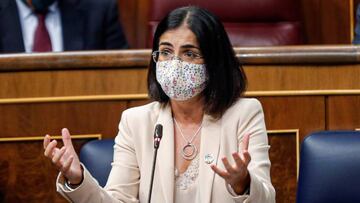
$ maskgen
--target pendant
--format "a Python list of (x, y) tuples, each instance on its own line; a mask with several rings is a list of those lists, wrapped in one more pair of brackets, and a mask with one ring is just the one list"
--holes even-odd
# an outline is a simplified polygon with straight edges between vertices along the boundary
[(193, 160), (196, 156), (198, 152), (198, 151), (195, 145), (191, 143), (187, 143), (182, 149), (181, 154), (184, 159), (189, 160)]

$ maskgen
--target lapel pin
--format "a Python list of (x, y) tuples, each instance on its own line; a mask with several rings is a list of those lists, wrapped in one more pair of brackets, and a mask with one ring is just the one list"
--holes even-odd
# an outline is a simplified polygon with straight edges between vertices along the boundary
[(206, 164), (211, 164), (214, 160), (214, 158), (212, 154), (206, 154), (204, 158)]

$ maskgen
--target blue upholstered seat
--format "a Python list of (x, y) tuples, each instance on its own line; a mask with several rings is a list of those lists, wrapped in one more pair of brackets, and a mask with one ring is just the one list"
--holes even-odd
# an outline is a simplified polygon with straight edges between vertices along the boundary
[(111, 163), (113, 160), (113, 153), (114, 139), (105, 139), (103, 140), (94, 140), (87, 143), (81, 148), (80, 153), (80, 161), (82, 162), (92, 175), (99, 183), (103, 188), (107, 181), (111, 168)]
[(297, 203), (356, 203), (360, 202), (360, 131), (326, 131), (314, 133), (305, 138), (301, 146), (300, 165), (297, 196)]

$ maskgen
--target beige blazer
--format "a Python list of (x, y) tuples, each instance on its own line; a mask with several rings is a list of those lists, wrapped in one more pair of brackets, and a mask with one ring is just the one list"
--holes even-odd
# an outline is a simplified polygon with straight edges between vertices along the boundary
[[(203, 126), (201, 130), (200, 161), (196, 202), (201, 203), (223, 203), (238, 202), (267, 203), (275, 202), (275, 191), (270, 179), (270, 163), (268, 153), (269, 148), (263, 113), (261, 105), (256, 99), (248, 99), (242, 98), (226, 111), (221, 119), (215, 120), (206, 115), (203, 119)], [(170, 105), (161, 106), (157, 101), (146, 105), (129, 109), (123, 112), (119, 127), (119, 133), (115, 139), (114, 154), (114, 159), (106, 188), (101, 188), (85, 168), (84, 173), (84, 181), (75, 191), (67, 191), (63, 186), (64, 180), (60, 173), (57, 180), (57, 189), (67, 200), (80, 203), (119, 202), (133, 203), (138, 202), (147, 202), (154, 150), (153, 143), (153, 132), (156, 124), (163, 124), (163, 136), (158, 152), (152, 197), (152, 203), (174, 203), (174, 195), (175, 170), (174, 161), (174, 129)], [(243, 136), (250, 132), (249, 152), (251, 156), (251, 161), (248, 167), (251, 179), (250, 188), (250, 195), (234, 196), (229, 192), (223, 179), (212, 171), (209, 164), (205, 163), (204, 158), (207, 154), (214, 158), (214, 163), (223, 168), (221, 158), (226, 156), (232, 161), (231, 153), (238, 151)]]

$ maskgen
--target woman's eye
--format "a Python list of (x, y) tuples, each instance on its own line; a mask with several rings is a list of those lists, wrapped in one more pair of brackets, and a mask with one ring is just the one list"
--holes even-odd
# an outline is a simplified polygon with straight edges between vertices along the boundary
[(163, 56), (168, 56), (172, 54), (168, 51), (162, 51), (159, 53)]
[(195, 58), (196, 56), (196, 54), (194, 52), (190, 51), (186, 52), (183, 54), (187, 57), (191, 58)]

